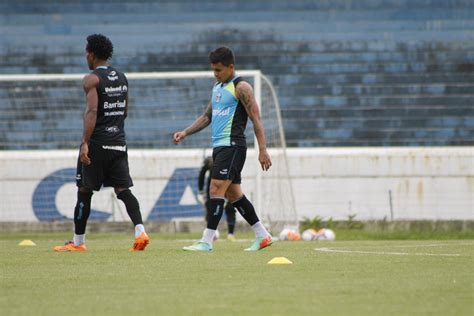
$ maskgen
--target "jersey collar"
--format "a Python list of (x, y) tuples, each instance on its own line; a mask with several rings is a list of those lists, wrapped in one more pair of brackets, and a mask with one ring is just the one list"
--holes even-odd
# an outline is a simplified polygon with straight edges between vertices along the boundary
[(222, 88), (233, 82), (235, 79), (239, 77), (237, 74), (232, 78), (232, 79), (225, 83), (224, 82), (220, 82), (220, 85)]

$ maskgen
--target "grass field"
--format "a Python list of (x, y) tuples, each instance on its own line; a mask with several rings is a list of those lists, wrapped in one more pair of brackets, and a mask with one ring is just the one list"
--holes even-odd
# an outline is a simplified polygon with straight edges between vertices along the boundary
[[(257, 253), (242, 252), (249, 242), (216, 241), (214, 253), (189, 253), (181, 251), (181, 247), (189, 244), (190, 235), (152, 235), (152, 243), (145, 252), (135, 253), (127, 251), (131, 243), (130, 236), (123, 234), (90, 234), (88, 238), (89, 251), (85, 253), (54, 253), (51, 248), (71, 236), (63, 234), (0, 234), (0, 310), (2, 315), (176, 315), (184, 314), (205, 315), (397, 315), (427, 314), (432, 315), (472, 315), (474, 311), (474, 240), (353, 240), (329, 242), (277, 242), (271, 247)], [(268, 260), (282, 255), (292, 261), (293, 265), (267, 265)], [(16, 244), (23, 239), (31, 239), (37, 243), (37, 247), (20, 247)]]

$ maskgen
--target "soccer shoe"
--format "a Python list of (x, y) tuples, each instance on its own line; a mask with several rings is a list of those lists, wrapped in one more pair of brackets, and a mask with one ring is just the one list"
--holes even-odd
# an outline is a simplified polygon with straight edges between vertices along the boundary
[(85, 244), (82, 244), (76, 247), (72, 241), (68, 241), (62, 246), (56, 246), (52, 249), (57, 252), (83, 252), (87, 250), (87, 248)]
[(257, 251), (269, 246), (273, 243), (273, 239), (270, 235), (263, 238), (258, 238), (255, 240), (254, 241), (250, 247), (245, 249), (244, 251)]
[(205, 242), (199, 241), (190, 246), (183, 247), (183, 250), (188, 251), (196, 251), (209, 252), (213, 251), (213, 249), (211, 245)]
[(130, 251), (143, 251), (147, 246), (150, 242), (150, 238), (148, 236), (144, 231), (139, 237), (136, 237), (133, 245), (131, 249), (130, 247)]
[(235, 242), (237, 241), (236, 237), (232, 234), (228, 234), (227, 239), (229, 241)]

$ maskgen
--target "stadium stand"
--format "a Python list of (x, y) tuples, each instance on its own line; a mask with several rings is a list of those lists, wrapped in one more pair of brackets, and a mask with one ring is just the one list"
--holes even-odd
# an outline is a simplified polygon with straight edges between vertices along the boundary
[[(414, 1), (406, 0), (262, 1), (139, 1), (82, 0), (58, 5), (57, 1), (28, 1), (8, 1), (0, 3), (0, 70), (2, 74), (83, 73), (87, 71), (84, 56), (85, 37), (93, 32), (109, 35), (116, 47), (114, 65), (127, 72), (208, 70), (207, 53), (218, 45), (228, 45), (236, 52), (238, 69), (259, 69), (270, 77), (280, 98), (288, 146), (433, 146), (474, 144), (474, 2), (467, 0), (434, 0)], [(35, 111), (22, 111), (22, 105), (10, 90), (0, 89), (4, 95), (0, 95), (0, 149), (35, 149), (34, 142), (51, 143), (51, 148), (75, 148), (83, 126), (76, 118), (84, 104), (79, 104), (60, 114), (66, 121), (59, 120), (45, 125), (42, 118), (51, 107), (62, 106), (58, 103), (36, 104)], [(129, 125), (154, 126), (153, 117), (138, 109)], [(129, 140), (135, 148), (148, 147), (146, 136), (130, 130)], [(77, 131), (77, 137), (72, 133), (60, 133), (64, 129)], [(49, 95), (39, 95), (37, 100), (45, 100)], [(62, 93), (59, 89), (47, 93)], [(153, 104), (140, 104), (145, 108)], [(36, 132), (25, 133), (25, 129)]]

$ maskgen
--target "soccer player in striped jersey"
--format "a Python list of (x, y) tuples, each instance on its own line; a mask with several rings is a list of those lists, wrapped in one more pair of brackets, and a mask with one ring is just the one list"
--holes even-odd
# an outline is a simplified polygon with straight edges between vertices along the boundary
[(178, 144), (187, 137), (202, 130), (210, 124), (212, 128), (213, 164), (211, 175), (209, 208), (210, 214), (207, 226), (200, 241), (182, 249), (189, 251), (213, 251), (212, 244), (217, 227), (223, 213), (226, 197), (255, 231), (256, 239), (246, 251), (257, 251), (271, 245), (273, 241), (272, 237), (260, 221), (252, 204), (243, 193), (241, 187), (241, 172), (245, 163), (247, 147), (244, 133), (248, 119), (252, 120), (255, 134), (259, 145), (259, 154), (258, 159), (263, 170), (268, 170), (272, 165), (270, 156), (267, 151), (264, 130), (260, 117), (258, 106), (255, 99), (251, 85), (235, 74), (235, 64), (233, 51), (226, 47), (221, 47), (209, 53), (209, 60), (217, 82), (214, 86), (212, 92), (212, 98), (202, 115), (197, 118), (191, 125), (182, 131), (174, 133), (173, 138), (174, 143)]

